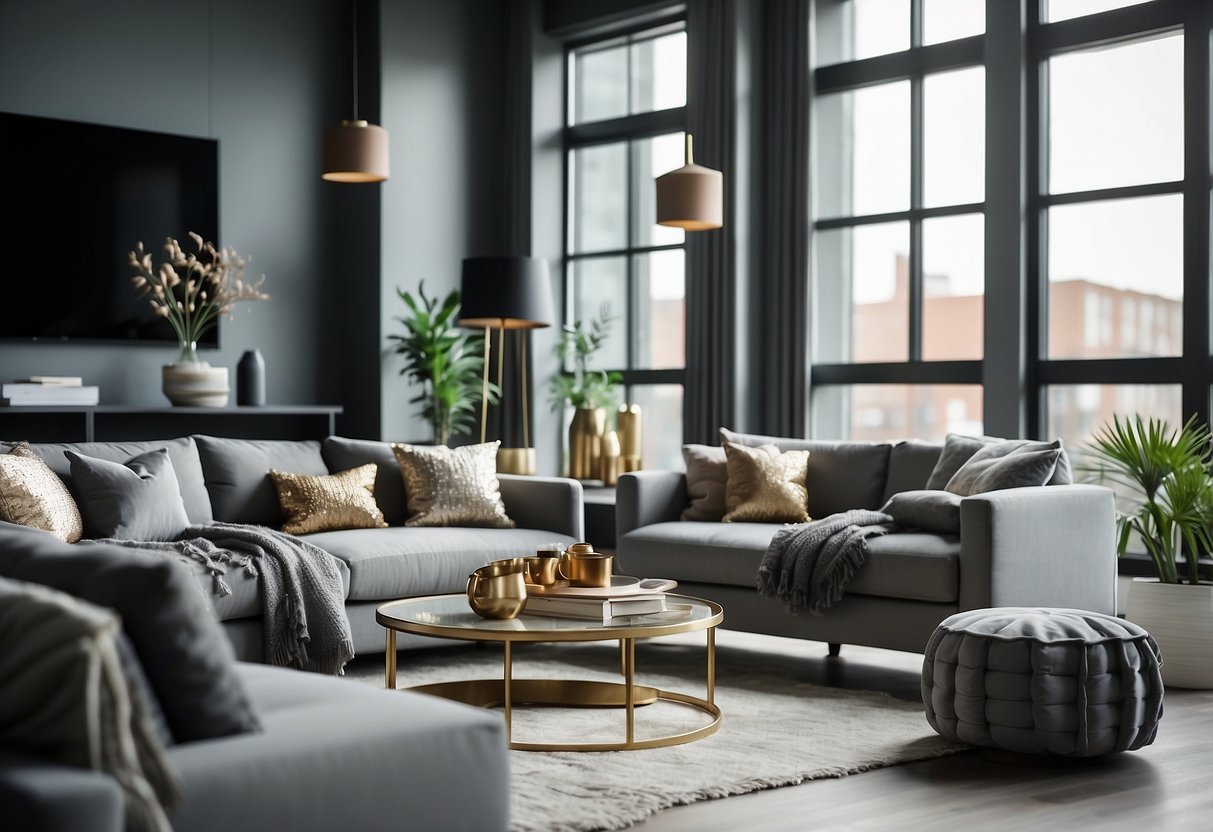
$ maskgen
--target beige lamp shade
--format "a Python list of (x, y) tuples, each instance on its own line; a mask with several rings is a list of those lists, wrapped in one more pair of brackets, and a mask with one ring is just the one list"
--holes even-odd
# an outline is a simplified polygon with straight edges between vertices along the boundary
[(656, 204), (657, 224), (682, 228), (689, 231), (697, 231), (717, 229), (723, 227), (723, 177), (720, 171), (694, 164), (693, 159), (692, 137), (689, 133), (686, 137), (686, 164), (682, 167), (658, 177), (656, 181)]
[(351, 183), (381, 182), (389, 178), (388, 132), (383, 128), (363, 120), (343, 120), (339, 126), (325, 131), (323, 146), (324, 171), (321, 178), (329, 181)]

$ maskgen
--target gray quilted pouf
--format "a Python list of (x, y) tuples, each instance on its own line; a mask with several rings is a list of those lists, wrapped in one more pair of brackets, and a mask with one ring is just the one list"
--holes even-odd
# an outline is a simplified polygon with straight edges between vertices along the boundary
[(1159, 651), (1153, 638), (1138, 625), (1111, 616), (1078, 610), (1041, 608), (994, 608), (957, 613), (941, 623), (929, 640), (924, 657), (921, 687), (928, 723), (944, 737), (969, 744), (1023, 753), (1085, 757), (1140, 748), (1154, 742), (1162, 712), (1163, 689)]

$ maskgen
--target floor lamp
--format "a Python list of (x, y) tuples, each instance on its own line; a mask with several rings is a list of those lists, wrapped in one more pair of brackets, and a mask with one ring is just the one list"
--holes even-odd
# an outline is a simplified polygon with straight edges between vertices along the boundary
[[(505, 473), (534, 474), (536, 469), (535, 453), (530, 441), (529, 424), (529, 400), (525, 330), (550, 326), (554, 317), (550, 278), (547, 261), (536, 258), (515, 256), (467, 257), (462, 265), (460, 326), (484, 329), (484, 355), (480, 431), (480, 442), (486, 441), (491, 345), (493, 330), (497, 331), (496, 377), (500, 389), (504, 378), (505, 330), (517, 330), (522, 424), (522, 447), (500, 447), (498, 454), (498, 471)], [(502, 388), (501, 403), (507, 400), (507, 393)]]

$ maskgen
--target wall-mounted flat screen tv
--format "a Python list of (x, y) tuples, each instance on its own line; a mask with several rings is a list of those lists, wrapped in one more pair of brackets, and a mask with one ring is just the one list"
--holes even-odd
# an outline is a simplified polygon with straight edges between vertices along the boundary
[[(218, 242), (218, 141), (0, 112), (0, 199), (5, 215), (0, 224), (0, 269), (3, 273), (0, 339), (15, 341), (175, 342), (175, 332), (133, 289), (128, 254), (140, 240), (158, 265), (165, 237), (175, 237), (189, 250), (193, 245), (186, 232), (193, 231), (208, 240)], [(212, 328), (201, 346), (217, 344), (217, 328)]]

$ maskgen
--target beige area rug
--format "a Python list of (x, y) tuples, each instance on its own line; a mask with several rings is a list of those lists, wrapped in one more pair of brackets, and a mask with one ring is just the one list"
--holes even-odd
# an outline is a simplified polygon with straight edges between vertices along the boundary
[[(718, 646), (716, 701), (725, 716), (717, 733), (700, 741), (669, 748), (619, 752), (511, 752), (512, 784), (511, 829), (520, 832), (544, 830), (619, 830), (666, 808), (947, 755), (968, 748), (943, 741), (927, 724), (920, 703), (898, 700), (886, 694), (833, 689), (797, 680), (794, 658)], [(581, 678), (619, 681), (619, 651), (614, 644), (561, 645), (535, 644), (515, 648), (514, 678)], [(622, 709), (516, 709), (514, 716), (515, 741), (621, 741), (625, 729)], [(495, 647), (460, 647), (400, 653), (398, 681), (401, 687), (452, 680), (502, 677), (502, 651)], [(698, 642), (641, 641), (637, 646), (637, 683), (704, 697), (705, 651), (701, 635)], [(674, 703), (658, 702), (636, 710), (636, 736), (642, 738), (692, 729), (711, 721), (704, 713)], [(382, 664), (368, 657), (347, 668), (347, 677), (382, 686)]]

